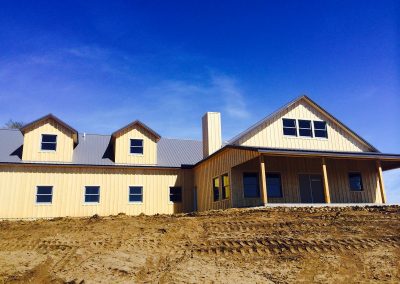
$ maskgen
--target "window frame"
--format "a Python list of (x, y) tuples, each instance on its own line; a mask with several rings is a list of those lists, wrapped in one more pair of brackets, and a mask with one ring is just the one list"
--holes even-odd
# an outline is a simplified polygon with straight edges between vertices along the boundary
[[(56, 152), (57, 150), (57, 145), (58, 135), (56, 134), (48, 134), (44, 133), (46, 134), (41, 134), (40, 147), (40, 151), (43, 152)], [(45, 136), (51, 136), (55, 137), (55, 142), (43, 142), (44, 135)], [(43, 144), (50, 145), (54, 144), (54, 149), (43, 149)]]
[[(137, 185), (130, 185), (132, 186), (128, 186), (128, 203), (133, 204), (143, 204), (144, 202), (144, 197), (143, 186)], [(131, 194), (131, 188), (141, 188), (141, 194)], [(130, 199), (131, 195), (134, 196), (141, 196), (141, 201), (131, 201)]]
[[(350, 191), (351, 192), (364, 192), (364, 190), (365, 190), (363, 181), (362, 174), (361, 172), (354, 171), (352, 172), (348, 172), (348, 183)], [(361, 189), (353, 189), (352, 187), (351, 178), (350, 176), (353, 175), (359, 175), (360, 179), (360, 181)]]
[[(313, 134), (313, 120), (303, 119), (297, 119), (298, 133), (298, 137), (303, 138), (315, 138)], [(308, 128), (300, 127), (300, 121), (304, 122), (308, 122), (310, 123), (310, 127)], [(301, 130), (309, 130), (311, 136), (305, 135), (301, 135)]]
[[(96, 205), (100, 204), (100, 197), (101, 187), (96, 185), (89, 185), (84, 187), (84, 200), (83, 200), (85, 205)], [(91, 188), (89, 187), (94, 187), (98, 188), (98, 194), (86, 194), (86, 192), (87, 188)], [(86, 195), (94, 196), (98, 195), (98, 201), (86, 201)]]
[[(37, 205), (52, 205), (53, 203), (53, 186), (45, 185), (39, 185), (41, 186), (36, 186), (35, 203)], [(38, 192), (40, 187), (47, 187), (51, 188), (51, 193), (49, 194), (39, 194)], [(38, 196), (51, 196), (51, 201), (49, 202), (39, 202), (37, 199)]]
[[(282, 118), (282, 127), (283, 135), (287, 137), (297, 137), (299, 136), (298, 129), (298, 124), (296, 119), (290, 118)], [(294, 127), (289, 127), (284, 125), (284, 120), (290, 120), (294, 121)], [(285, 129), (293, 129), (295, 130), (295, 134), (293, 135), (289, 134), (285, 134)]]
[[(260, 174), (257, 172), (243, 172), (242, 175), (243, 194), (243, 198), (250, 199), (257, 199), (261, 198), (260, 180)], [(257, 181), (258, 196), (246, 196), (245, 186), (245, 182), (244, 176), (247, 175), (253, 175), (256, 177)]]
[[(267, 197), (270, 198), (284, 198), (283, 189), (282, 180), (282, 176), (280, 172), (269, 172), (267, 173), (266, 174), (266, 179), (267, 193)], [(280, 184), (279, 183), (280, 189), (280, 196), (271, 196), (268, 191), (269, 189), (268, 182), (268, 178), (269, 174), (270, 176), (272, 175), (279, 176), (279, 180)]]
[[(140, 156), (144, 154), (144, 139), (136, 138), (130, 138), (129, 143), (129, 151), (130, 155)], [(132, 141), (135, 141), (133, 140), (140, 141), (141, 141), (141, 146), (132, 146)], [(132, 148), (140, 149), (141, 147), (141, 153), (132, 153)]]
[[(221, 200), (221, 196), (220, 187), (221, 187), (220, 178), (219, 176), (212, 178), (212, 190), (213, 202), (217, 202)], [(218, 185), (216, 188), (215, 185), (214, 180), (218, 181)], [(217, 196), (218, 196), (217, 200), (216, 198), (215, 200), (215, 192), (218, 192)]]
[[(313, 120), (312, 123), (313, 132), (314, 138), (321, 139), (328, 139), (329, 135), (328, 137), (328, 125), (326, 121), (322, 120)], [(325, 129), (322, 129), (318, 128), (318, 130), (315, 126), (315, 122), (321, 122), (325, 123)], [(325, 137), (316, 136), (316, 131), (325, 131), (326, 135)]]
[[(170, 186), (169, 189), (169, 202), (173, 204), (178, 203), (182, 203), (183, 197), (183, 193), (182, 186)], [(174, 188), (179, 188), (180, 190), (180, 192), (179, 197), (180, 195), (180, 200), (178, 201), (172, 201), (171, 199), (171, 195), (177, 195), (175, 194), (171, 194), (171, 189)]]
[[(221, 200), (226, 200), (230, 199), (231, 196), (230, 191), (230, 178), (228, 173), (224, 173), (226, 174), (221, 175)], [(228, 182), (227, 186), (225, 183), (224, 185), (224, 177), (227, 177)], [(228, 191), (227, 191), (226, 192), (226, 188), (228, 188)], [(228, 192), (228, 194), (226, 193)]]

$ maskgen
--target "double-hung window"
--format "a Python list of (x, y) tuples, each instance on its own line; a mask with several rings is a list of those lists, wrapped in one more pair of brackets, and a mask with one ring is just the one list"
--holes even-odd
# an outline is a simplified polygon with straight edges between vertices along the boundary
[(311, 122), (310, 120), (298, 120), (299, 130), (299, 136), (306, 137), (313, 137), (312, 133), (312, 129)]
[(281, 177), (279, 173), (271, 173), (266, 175), (267, 191), (267, 196), (273, 198), (281, 198), (283, 197), (282, 190)]
[(181, 202), (182, 200), (182, 188), (180, 187), (176, 187), (170, 187), (170, 202), (175, 202), (173, 203)]
[(229, 199), (230, 197), (230, 188), (229, 175), (227, 174), (225, 174), (221, 176), (222, 184), (222, 199)]
[(129, 202), (136, 203), (142, 203), (143, 201), (143, 187), (141, 186), (130, 186), (129, 189)]
[(212, 180), (213, 197), (213, 201), (218, 201), (219, 199), (219, 177), (217, 177)]
[(363, 191), (363, 186), (361, 173), (352, 172), (354, 173), (349, 173), (349, 180), (350, 190), (353, 191)]
[(100, 187), (98, 186), (86, 186), (85, 189), (85, 203), (99, 203), (100, 199)]
[(51, 134), (42, 134), (41, 143), (41, 150), (44, 151), (56, 151), (57, 141), (57, 135)]
[(143, 140), (141, 139), (130, 139), (130, 153), (133, 154), (143, 154)]
[(247, 198), (258, 198), (260, 197), (259, 178), (259, 174), (257, 173), (243, 173), (243, 183), (244, 197)]
[(36, 203), (45, 204), (50, 204), (52, 203), (52, 199), (53, 187), (51, 186), (37, 186), (36, 201)]
[(327, 138), (328, 138), (327, 127), (327, 125), (325, 121), (313, 121), (314, 131), (314, 137)]
[(296, 120), (294, 119), (283, 118), (282, 120), (283, 124), (283, 131), (284, 135), (291, 136), (297, 136), (297, 133)]

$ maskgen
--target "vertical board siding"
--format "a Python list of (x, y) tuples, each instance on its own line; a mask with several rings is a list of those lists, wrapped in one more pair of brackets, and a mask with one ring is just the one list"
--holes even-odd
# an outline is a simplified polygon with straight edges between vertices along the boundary
[[(375, 161), (351, 160), (331, 160), (327, 159), (328, 182), (329, 181), (331, 199), (332, 203), (382, 203), (378, 178), (378, 173), (376, 168)], [(361, 173), (364, 190), (360, 192), (350, 191), (350, 188), (348, 176), (349, 172), (359, 172)]]
[[(224, 209), (232, 207), (233, 190), (231, 185), (231, 199), (222, 200), (214, 202), (213, 200), (212, 181), (213, 178), (227, 173), (232, 175), (231, 168), (237, 165), (259, 156), (258, 152), (233, 149), (227, 149), (214, 156), (195, 167), (194, 171), (195, 181), (195, 185), (197, 188), (198, 211), (203, 211), (213, 209)], [(232, 183), (234, 182), (230, 176)]]
[[(253, 146), (279, 148), (302, 149), (326, 150), (333, 151), (368, 151), (372, 150), (365, 145), (346, 132), (334, 122), (326, 118), (326, 117), (311, 106), (303, 101), (299, 101), (272, 120), (261, 125), (240, 139), (236, 144), (246, 146)], [(283, 135), (283, 129), (282, 118), (302, 119), (311, 120), (323, 120), (327, 122), (328, 135), (328, 139), (320, 138), (288, 137)]]
[[(111, 215), (122, 213), (130, 215), (147, 214), (168, 214), (193, 211), (193, 175), (192, 170), (156, 169), (129, 169), (54, 167), (30, 166), (0, 166), (0, 218), (23, 218), (75, 216), (89, 216), (94, 214), (105, 215)], [(49, 205), (36, 205), (36, 187), (40, 185), (48, 185), (53, 186), (53, 202)], [(100, 204), (84, 204), (84, 190), (87, 185), (100, 185)], [(128, 202), (128, 187), (134, 185), (143, 186), (143, 203), (136, 204)], [(182, 203), (170, 203), (169, 198), (169, 186), (182, 186)]]
[[(149, 132), (143, 128), (137, 125), (131, 127), (123, 130), (115, 139), (115, 162), (118, 164), (137, 164), (141, 165), (148, 164), (157, 164), (157, 142), (154, 136)], [(130, 154), (130, 139), (143, 139), (143, 155), (137, 154)]]
[[(327, 172), (330, 191), (331, 203), (382, 203), (377, 171), (374, 161), (338, 159), (326, 159), (327, 163)], [(265, 156), (265, 160), (266, 174), (271, 173), (280, 173), (281, 177), (283, 198), (272, 198), (268, 197), (268, 203), (300, 203), (299, 178), (299, 174), (320, 174), (322, 178), (322, 163), (321, 158), (294, 158)], [(232, 168), (232, 185), (233, 207), (242, 207), (261, 206), (262, 202), (261, 198), (244, 198), (243, 185), (243, 173), (248, 172), (260, 172), (260, 166), (259, 161), (257, 158)], [(361, 172), (364, 189), (362, 192), (354, 192), (350, 191), (348, 176), (348, 172)]]
[(211, 112), (207, 112), (202, 118), (202, 122), (203, 144), (203, 156), (206, 157), (210, 155), (220, 149), (222, 144), (221, 129), (221, 120), (220, 113)]
[[(73, 135), (70, 130), (67, 129), (61, 125), (50, 119), (39, 122), (31, 126), (29, 130), (25, 132), (24, 137), (23, 151), (22, 160), (27, 161), (50, 162), (71, 162), (72, 160), (74, 142), (73, 141)], [(53, 134), (57, 135), (57, 142), (56, 151), (41, 151), (41, 138), (42, 134)]]

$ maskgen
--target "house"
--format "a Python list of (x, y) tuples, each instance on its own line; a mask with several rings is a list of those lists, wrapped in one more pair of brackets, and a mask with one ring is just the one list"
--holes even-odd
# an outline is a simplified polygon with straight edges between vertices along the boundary
[(222, 142), (220, 113), (207, 112), (202, 119), (203, 141), (199, 141), (164, 138), (142, 122), (135, 121), (109, 135), (82, 134), (55, 116), (50, 114), (26, 125), (19, 130), (0, 129), (0, 218), (27, 218), (72, 216), (109, 215), (123, 213), (131, 215), (144, 214), (164, 214), (236, 207), (262, 206), (271, 203), (386, 203), (382, 171), (400, 168), (400, 155), (382, 153), (306, 96), (301, 96), (236, 136), (226, 143)]

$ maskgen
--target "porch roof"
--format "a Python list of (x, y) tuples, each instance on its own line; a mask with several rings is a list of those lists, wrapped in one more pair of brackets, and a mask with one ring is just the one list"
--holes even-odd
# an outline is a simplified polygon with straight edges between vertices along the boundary
[(343, 159), (347, 158), (352, 159), (358, 159), (377, 160), (381, 161), (383, 171), (393, 169), (400, 168), (400, 154), (392, 154), (376, 152), (350, 152), (328, 151), (297, 149), (274, 148), (262, 147), (243, 146), (233, 145), (228, 145), (224, 147), (246, 150), (256, 151), (262, 154), (278, 156), (299, 157), (321, 157)]

